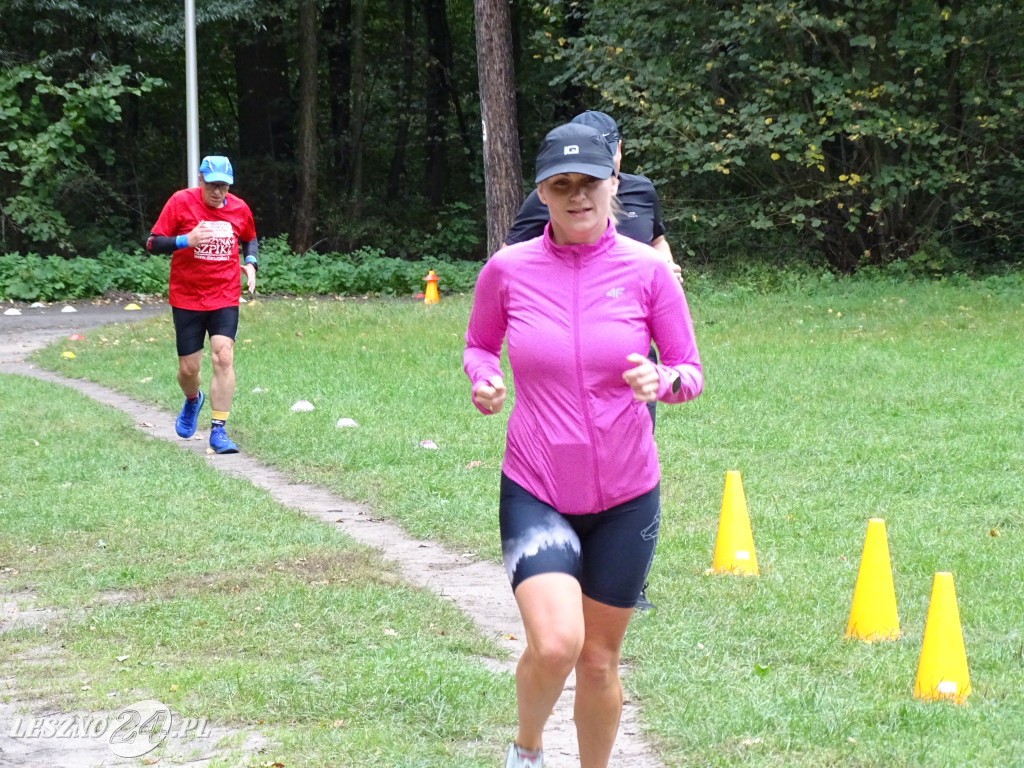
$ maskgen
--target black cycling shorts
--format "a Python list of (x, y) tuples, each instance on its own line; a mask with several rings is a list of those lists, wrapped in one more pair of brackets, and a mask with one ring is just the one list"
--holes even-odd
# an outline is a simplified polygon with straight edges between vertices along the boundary
[(579, 580), (583, 594), (598, 602), (615, 607), (630, 608), (635, 606), (642, 591), (647, 573), (654, 554), (660, 520), (660, 486), (633, 499), (599, 513), (580, 515), (564, 515), (531, 494), (521, 486), (502, 474), (501, 478), (499, 512), (503, 559), (513, 590), (526, 579), (535, 575), (554, 572), (567, 574)]
[(236, 336), (239, 316), (239, 306), (231, 306), (208, 311), (189, 310), (172, 307), (172, 316), (176, 334), (177, 356), (184, 357), (203, 350), (206, 335), (212, 336), (217, 335), (226, 336), (234, 340)]

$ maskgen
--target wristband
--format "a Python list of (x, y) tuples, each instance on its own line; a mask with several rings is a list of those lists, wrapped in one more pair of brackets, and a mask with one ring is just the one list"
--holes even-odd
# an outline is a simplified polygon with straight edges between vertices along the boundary
[(258, 271), (258, 264), (256, 258), (252, 256), (246, 256), (244, 262), (245, 265), (253, 265), (254, 269)]
[(175, 245), (176, 249), (180, 249), (188, 247), (188, 234), (179, 234), (175, 239)]

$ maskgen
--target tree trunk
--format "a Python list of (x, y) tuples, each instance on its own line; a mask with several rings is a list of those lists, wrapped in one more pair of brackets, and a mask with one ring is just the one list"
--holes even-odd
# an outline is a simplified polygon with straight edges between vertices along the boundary
[(483, 153), (487, 208), (488, 250), (492, 254), (501, 246), (521, 202), (521, 183), (522, 175), (518, 136), (509, 9), (507, 0), (475, 0), (475, 12), (478, 70), (483, 128)]
[(353, 218), (359, 219), (362, 213), (363, 179), (363, 133), (367, 98), (366, 89), (366, 72), (365, 47), (363, 39), (366, 15), (366, 0), (352, 0), (352, 61), (351, 84), (352, 102), (350, 134), (352, 209)]
[(349, 189), (351, 101), (352, 95), (352, 9), (351, 0), (333, 0), (326, 4), (322, 13), (322, 37), (326, 37), (325, 46), (330, 83), (331, 101), (331, 138), (326, 144), (332, 147), (333, 165), (331, 176), (331, 187), (336, 195), (347, 195)]
[(449, 111), (449, 89), (447, 83), (451, 60), (450, 41), (445, 0), (425, 0), (424, 9), (427, 25), (427, 51), (426, 126), (426, 149), (427, 157), (425, 183), (425, 191), (431, 210), (436, 211), (443, 205), (448, 172), (446, 124)]
[(317, 61), (318, 43), (316, 29), (316, 11), (315, 0), (301, 0), (299, 7), (299, 69), (298, 156), (299, 164), (298, 187), (298, 202), (294, 227), (293, 246), (296, 252), (303, 253), (311, 247), (316, 204), (318, 152), (317, 133), (317, 96), (318, 92)]
[(408, 141), (410, 118), (412, 107), (411, 101), (414, 82), (415, 67), (414, 58), (414, 21), (412, 0), (402, 0), (404, 36), (402, 42), (402, 79), (399, 85), (399, 110), (398, 123), (394, 138), (392, 159), (389, 171), (386, 193), (387, 202), (392, 203), (400, 197), (401, 181), (406, 171), (406, 148)]
[(279, 232), (287, 227), (290, 214), (283, 209), (281, 201), (291, 198), (291, 175), (279, 176), (278, 167), (293, 157), (293, 127), (288, 116), (294, 112), (289, 96), (287, 78), (287, 54), (281, 42), (280, 19), (267, 17), (260, 28), (239, 35), (235, 66), (238, 97), (239, 159), (246, 163), (238, 179), (238, 190), (253, 211), (258, 232)]

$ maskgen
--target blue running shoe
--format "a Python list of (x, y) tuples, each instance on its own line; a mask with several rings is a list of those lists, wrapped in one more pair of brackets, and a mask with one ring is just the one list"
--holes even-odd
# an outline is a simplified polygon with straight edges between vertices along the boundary
[(211, 448), (218, 454), (231, 454), (239, 452), (236, 444), (227, 437), (224, 427), (216, 427), (211, 430), (209, 441)]
[(205, 397), (200, 389), (197, 399), (193, 402), (186, 400), (176, 420), (175, 428), (179, 437), (185, 438), (189, 438), (193, 436), (197, 428), (198, 415), (205, 401)]

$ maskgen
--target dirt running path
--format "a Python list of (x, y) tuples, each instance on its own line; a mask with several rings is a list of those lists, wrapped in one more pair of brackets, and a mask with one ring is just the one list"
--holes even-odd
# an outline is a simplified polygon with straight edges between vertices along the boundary
[[(358, 541), (380, 550), (386, 558), (395, 561), (407, 582), (427, 588), (458, 606), (478, 627), (480, 632), (511, 651), (513, 660), (500, 668), (514, 675), (514, 661), (523, 650), (523, 627), (502, 565), (468, 559), (434, 543), (412, 539), (396, 524), (374, 515), (371, 508), (345, 500), (319, 487), (291, 482), (286, 475), (243, 453), (220, 456), (206, 454), (207, 433), (197, 431), (197, 439), (181, 440), (174, 432), (175, 413), (140, 403), (90, 381), (66, 378), (24, 362), (26, 355), (57, 338), (115, 322), (132, 322), (169, 311), (161, 302), (146, 302), (139, 311), (124, 311), (124, 301), (101, 305), (76, 304), (77, 313), (61, 313), (59, 305), (36, 309), (22, 308), (22, 316), (0, 316), (0, 373), (19, 374), (65, 385), (129, 415), (148, 436), (169, 441), (204, 458), (213, 467), (268, 491), (278, 502), (336, 527)], [(571, 768), (579, 764), (572, 717), (573, 683), (571, 678), (545, 731), (545, 768)], [(611, 763), (616, 768), (664, 768), (641, 738), (636, 721), (636, 707), (627, 702)], [(1, 756), (8, 734), (0, 733)]]

